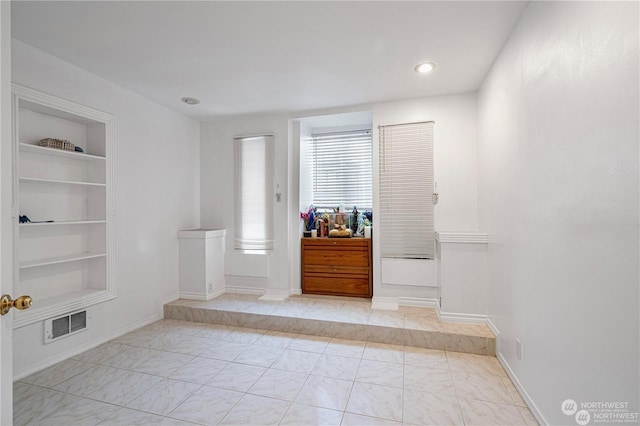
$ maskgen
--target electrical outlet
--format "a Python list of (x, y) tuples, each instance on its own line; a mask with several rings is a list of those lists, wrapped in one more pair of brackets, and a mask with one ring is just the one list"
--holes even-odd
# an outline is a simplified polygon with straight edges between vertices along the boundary
[(515, 353), (516, 357), (518, 360), (522, 360), (523, 353), (523, 349), (522, 342), (518, 339), (516, 337), (515, 342)]

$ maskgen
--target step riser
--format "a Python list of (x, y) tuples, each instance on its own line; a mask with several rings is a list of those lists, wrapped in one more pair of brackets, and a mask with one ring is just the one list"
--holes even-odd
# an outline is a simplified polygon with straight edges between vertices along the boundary
[(416, 330), (361, 324), (322, 320), (286, 317), (282, 316), (199, 308), (190, 306), (164, 305), (164, 318), (173, 319), (276, 331), (319, 336), (417, 347), (495, 356), (495, 338), (461, 335), (432, 331)]

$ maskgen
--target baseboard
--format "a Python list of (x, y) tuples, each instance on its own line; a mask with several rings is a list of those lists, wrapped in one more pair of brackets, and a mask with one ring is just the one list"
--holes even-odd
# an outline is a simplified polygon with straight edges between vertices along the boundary
[(250, 287), (240, 286), (231, 286), (227, 285), (225, 288), (225, 293), (239, 294), (260, 295), (265, 295), (265, 289), (263, 288)]
[(533, 401), (524, 388), (511, 368), (506, 360), (500, 352), (496, 352), (496, 355), (500, 363), (516, 388), (523, 400), (527, 405), (529, 409), (536, 419), (540, 425), (547, 425), (549, 424), (544, 417), (539, 409)]
[(301, 289), (290, 289), (289, 292), (290, 295), (302, 295), (302, 293)]
[(372, 298), (371, 305), (372, 309), (387, 310), (398, 310), (399, 306), (410, 306), (430, 308), (435, 309), (439, 308), (437, 299), (427, 298), (401, 297), (374, 297)]
[(437, 299), (427, 298), (402, 297), (401, 297), (397, 298), (399, 306), (409, 306), (422, 307), (436, 309), (439, 307), (438, 301)]
[(487, 324), (488, 319), (487, 315), (473, 314), (456, 313), (444, 312), (438, 309), (439, 317), (441, 321), (449, 322), (453, 322), (476, 323)]
[(168, 295), (157, 299), (161, 310), (163, 310), (164, 305), (165, 305), (174, 301), (178, 299), (179, 297), (178, 293), (173, 293), (175, 294)]
[(226, 290), (225, 288), (221, 288), (211, 293), (207, 296), (207, 300), (211, 300), (218, 297), (222, 295), (226, 292)]
[[(486, 322), (487, 325), (494, 335), (498, 338), (500, 334), (500, 332), (496, 326), (491, 319), (487, 317)], [(498, 350), (498, 348), (495, 349)]]
[(178, 294), (178, 298), (180, 299), (199, 300), (203, 301), (207, 300), (207, 295), (203, 293), (188, 292), (180, 291)]
[(208, 294), (191, 292), (182, 292), (182, 291), (178, 293), (178, 297), (182, 299), (198, 300), (207, 301), (211, 300), (225, 293), (225, 289), (223, 288)]
[(128, 333), (136, 329), (146, 326), (159, 320), (163, 319), (162, 313), (158, 313), (134, 323), (127, 324), (126, 326), (106, 335), (101, 336), (97, 339), (91, 342), (73, 348), (67, 351), (39, 362), (25, 371), (14, 373), (13, 380), (16, 381), (28, 376), (41, 370), (47, 368), (81, 353)]

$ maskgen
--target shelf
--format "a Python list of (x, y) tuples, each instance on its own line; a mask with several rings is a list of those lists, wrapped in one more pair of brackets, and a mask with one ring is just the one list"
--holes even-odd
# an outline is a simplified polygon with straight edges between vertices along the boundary
[(19, 226), (22, 227), (29, 227), (50, 226), (73, 225), (99, 224), (106, 223), (106, 220), (88, 220), (84, 221), (58, 221), (52, 222), (30, 223), (32, 222), (24, 223), (20, 223)]
[(98, 294), (101, 290), (91, 289), (86, 289), (68, 293), (64, 295), (58, 296), (42, 299), (38, 299), (34, 300), (33, 307), (24, 313), (31, 313), (31, 309), (35, 308), (42, 309), (50, 307), (66, 301), (70, 299), (75, 299), (87, 296)]
[(104, 161), (107, 159), (105, 157), (71, 151), (67, 151), (58, 149), (43, 147), (36, 145), (24, 143), (20, 143), (19, 146), (21, 151), (26, 152), (38, 154), (48, 155), (60, 157), (69, 158), (77, 160), (98, 161)]
[(36, 296), (33, 300), (33, 305), (29, 310), (21, 311), (15, 315), (12, 328), (16, 329), (24, 326), (69, 312), (81, 309), (85, 309), (89, 306), (109, 300), (113, 299), (116, 295), (112, 292), (107, 290), (93, 289), (78, 290), (80, 291), (70, 292), (59, 296), (41, 299)]
[[(15, 156), (13, 179), (16, 193), (14, 212), (29, 215), (33, 221), (52, 220), (56, 222), (18, 223), (18, 217), (14, 217), (14, 261), (15, 291), (33, 296), (33, 307), (14, 316), (13, 326), (17, 328), (36, 323), (113, 299), (115, 295), (112, 279), (114, 230), (109, 218), (114, 210), (113, 177), (114, 170), (111, 163), (113, 156), (114, 119), (113, 115), (49, 95), (13, 83), (13, 149)], [(83, 148), (85, 152), (68, 151), (40, 146), (38, 142), (44, 135), (72, 141)]]
[(107, 253), (83, 253), (73, 255), (57, 257), (46, 258), (29, 261), (20, 262), (20, 269), (24, 269), (45, 266), (64, 263), (72, 262), (94, 258), (105, 257)]
[(55, 184), (74, 185), (85, 186), (102, 187), (106, 187), (106, 184), (102, 183), (85, 182), (77, 181), (56, 180), (48, 179), (35, 178), (19, 177), (20, 182), (29, 183), (36, 183)]

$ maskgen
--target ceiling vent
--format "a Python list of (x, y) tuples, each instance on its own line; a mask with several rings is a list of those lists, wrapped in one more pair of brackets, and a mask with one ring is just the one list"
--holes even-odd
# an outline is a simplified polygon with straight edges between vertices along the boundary
[(49, 319), (44, 322), (45, 327), (44, 334), (44, 343), (46, 344), (58, 339), (64, 337), (80, 332), (87, 329), (90, 317), (86, 309), (60, 316), (55, 318)]

